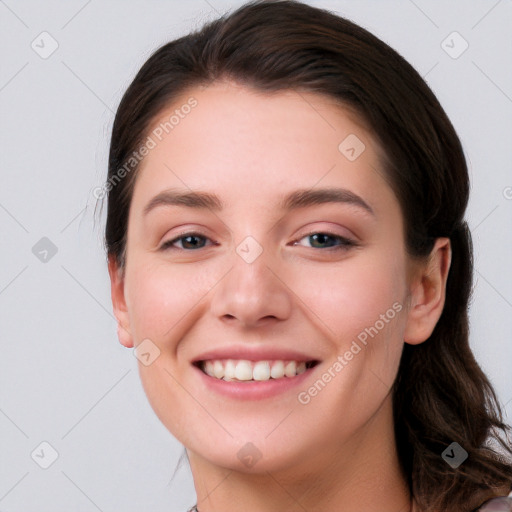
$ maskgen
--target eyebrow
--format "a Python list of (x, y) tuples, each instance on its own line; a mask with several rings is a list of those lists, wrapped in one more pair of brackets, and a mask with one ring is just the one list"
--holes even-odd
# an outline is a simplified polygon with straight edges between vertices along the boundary
[[(330, 203), (338, 203), (354, 205), (359, 207), (374, 216), (376, 216), (372, 208), (358, 195), (349, 190), (341, 188), (325, 188), (321, 189), (302, 189), (296, 190), (281, 198), (278, 208), (282, 210), (289, 211), (314, 205)], [(199, 191), (181, 191), (173, 189), (169, 189), (162, 192), (153, 197), (143, 210), (144, 216), (154, 209), (160, 206), (167, 206), (172, 205), (200, 209), (208, 209), (214, 211), (220, 211), (224, 208), (224, 204), (218, 196), (211, 193)]]

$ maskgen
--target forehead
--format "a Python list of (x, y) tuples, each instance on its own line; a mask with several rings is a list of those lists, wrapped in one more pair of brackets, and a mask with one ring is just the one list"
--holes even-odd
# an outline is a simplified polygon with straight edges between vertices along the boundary
[(255, 206), (259, 201), (267, 204), (271, 196), (277, 197), (294, 188), (312, 188), (316, 186), (342, 186), (361, 191), (365, 189), (369, 200), (380, 192), (391, 193), (383, 177), (379, 155), (381, 151), (373, 135), (362, 120), (352, 111), (342, 106), (333, 99), (316, 93), (288, 90), (269, 93), (259, 91), (231, 82), (220, 82), (186, 91), (155, 118), (147, 134), (153, 146), (140, 164), (133, 199), (137, 201), (168, 188), (211, 190), (226, 199), (227, 204), (246, 200)]

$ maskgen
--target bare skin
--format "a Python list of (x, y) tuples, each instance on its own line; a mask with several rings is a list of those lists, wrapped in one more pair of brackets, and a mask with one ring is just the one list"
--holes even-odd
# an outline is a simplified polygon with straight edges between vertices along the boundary
[[(384, 176), (380, 149), (369, 130), (352, 113), (319, 94), (284, 91), (269, 96), (228, 81), (190, 90), (153, 122), (155, 127), (191, 96), (198, 104), (143, 160), (135, 185), (129, 217), (125, 270), (109, 259), (113, 303), (122, 345), (135, 348), (147, 338), (161, 352), (151, 365), (139, 364), (141, 379), (150, 403), (163, 424), (188, 450), (200, 512), (277, 512), (288, 511), (357, 512), (408, 512), (412, 501), (399, 466), (393, 432), (391, 387), (395, 379), (404, 343), (417, 344), (427, 340), (442, 312), (451, 254), (449, 240), (439, 238), (427, 262), (412, 261), (405, 250), (402, 210)], [(208, 384), (212, 381), (191, 363), (211, 349), (235, 348), (296, 350), (319, 362), (301, 376), (301, 384), (260, 399), (239, 399), (218, 392)], [(155, 196), (170, 189), (213, 193), (225, 204), (218, 210), (160, 203), (145, 214), (144, 209)], [(344, 201), (309, 205), (290, 210), (280, 209), (280, 199), (298, 189), (313, 190), (336, 188), (348, 190)], [(353, 133), (365, 146), (356, 159), (339, 144)], [(237, 246), (262, 251), (250, 264), (237, 251)], [(260, 458), (250, 466), (239, 454), (244, 447)], [(326, 385), (316, 392), (310, 390), (319, 379)], [(254, 245), (242, 245), (250, 235)], [(369, 208), (353, 200), (357, 195)]]

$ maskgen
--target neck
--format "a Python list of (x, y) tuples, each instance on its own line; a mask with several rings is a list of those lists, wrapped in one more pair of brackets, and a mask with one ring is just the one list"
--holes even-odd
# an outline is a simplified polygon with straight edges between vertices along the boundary
[(217, 466), (193, 452), (188, 451), (197, 497), (197, 512), (236, 512), (240, 510), (247, 512), (271, 512), (317, 510), (324, 512), (397, 512), (409, 512), (411, 503), (408, 487), (399, 466), (393, 428), (391, 395), (389, 394), (378, 411), (351, 439), (337, 445), (333, 442), (327, 447), (300, 463), (295, 462), (285, 469), (270, 469), (255, 473), (245, 473)]

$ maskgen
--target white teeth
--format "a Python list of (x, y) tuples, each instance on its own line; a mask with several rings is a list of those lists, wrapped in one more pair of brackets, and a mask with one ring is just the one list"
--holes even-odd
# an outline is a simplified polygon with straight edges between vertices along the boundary
[(233, 380), (235, 377), (235, 365), (234, 361), (230, 360), (228, 360), (225, 365), (224, 372), (224, 380), (229, 381)]
[(254, 362), (247, 360), (230, 360), (210, 360), (203, 362), (202, 367), (203, 371), (209, 376), (227, 381), (231, 381), (235, 380), (242, 381), (266, 381), (270, 379), (279, 379), (285, 377), (291, 378), (306, 372), (306, 362), (286, 361), (280, 360), (270, 361), (266, 360)]
[(224, 377), (224, 368), (221, 362), (219, 361), (214, 361), (213, 368), (213, 372), (215, 377), (219, 379), (223, 377)]
[(288, 377), (292, 377), (296, 375), (296, 368), (297, 370), (296, 363), (293, 361), (291, 361), (285, 366), (284, 371), (286, 376)]
[(261, 361), (256, 363), (252, 371), (253, 375), (253, 379), (260, 381), (269, 380), (270, 376), (270, 366), (268, 361)]
[(204, 371), (210, 376), (215, 376), (214, 371), (214, 365), (212, 361), (206, 361), (205, 365), (204, 366)]
[(284, 362), (282, 361), (277, 361), (272, 365), (271, 372), (271, 377), (275, 379), (284, 377), (285, 374), (284, 369)]
[(239, 380), (243, 380), (244, 381), (253, 379), (253, 374), (251, 365), (250, 361), (241, 360), (236, 364), (235, 371), (235, 378)]

